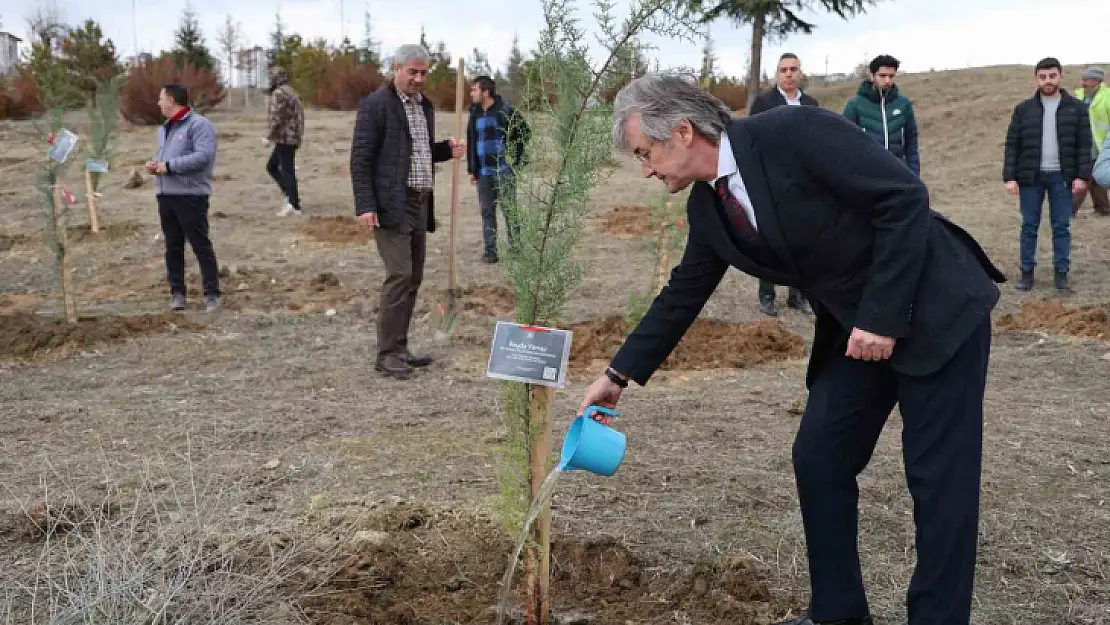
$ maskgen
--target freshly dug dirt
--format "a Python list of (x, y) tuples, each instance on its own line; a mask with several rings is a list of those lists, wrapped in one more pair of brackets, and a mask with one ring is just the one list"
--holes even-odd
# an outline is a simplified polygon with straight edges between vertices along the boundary
[(7, 251), (18, 245), (21, 245), (25, 243), (29, 240), (27, 236), (19, 234), (14, 235), (0, 235), (0, 252)]
[(512, 315), (516, 309), (515, 295), (512, 290), (502, 284), (485, 284), (465, 288), (461, 295), (463, 309), (477, 314), (497, 317), (501, 316)]
[(232, 311), (286, 309), (291, 311), (314, 312), (348, 303), (365, 290), (347, 287), (335, 273), (323, 272), (307, 279), (301, 276), (267, 272), (248, 267), (226, 272), (222, 277), (230, 287), (224, 299), (224, 307)]
[(652, 211), (650, 207), (639, 205), (616, 206), (612, 211), (597, 218), (597, 230), (603, 234), (626, 236), (644, 236), (652, 233)]
[(1057, 301), (1042, 300), (1027, 303), (1015, 314), (1009, 314), (1000, 318), (997, 324), (998, 329), (1004, 331), (1041, 331), (1084, 338), (1110, 340), (1110, 305), (1091, 305), (1076, 307), (1069, 307)]
[[(503, 529), (490, 519), (469, 513), (430, 513), (423, 508), (400, 504), (395, 512), (370, 521), (372, 531), (385, 533), (386, 539), (348, 554), (335, 575), (313, 581), (321, 585), (300, 603), (313, 625), (350, 625), (370, 623), (398, 625), (495, 622), (499, 585), (511, 546)], [(646, 623), (685, 614), (691, 623), (745, 625), (768, 622), (783, 612), (758, 574), (742, 560), (700, 562), (689, 571), (665, 571), (641, 561), (629, 548), (611, 539), (581, 541), (556, 537), (552, 550), (551, 594), (554, 612), (588, 614), (592, 623)], [(522, 573), (515, 580), (517, 591), (521, 588)]]
[(302, 232), (309, 237), (322, 242), (347, 245), (354, 244), (365, 244), (374, 240), (372, 231), (361, 226), (355, 218), (348, 216), (327, 215), (329, 216), (311, 216), (302, 227)]
[[(802, 337), (788, 330), (778, 321), (763, 320), (747, 325), (737, 325), (698, 318), (661, 368), (665, 370), (696, 370), (744, 368), (768, 362), (799, 358), (803, 356), (804, 341)], [(593, 360), (610, 360), (632, 328), (623, 317), (615, 315), (601, 319), (592, 320), (573, 326), (571, 361), (575, 367), (588, 367)]]
[(181, 316), (148, 314), (126, 317), (109, 317), (81, 318), (75, 325), (48, 319), (29, 313), (0, 315), (0, 358), (29, 359), (45, 353), (64, 355), (98, 344), (124, 340), (130, 337), (181, 329), (190, 330), (200, 328)]
[(113, 242), (128, 238), (139, 232), (142, 227), (139, 223), (130, 221), (118, 222), (120, 223), (101, 224), (98, 233), (92, 233), (90, 224), (67, 227), (67, 238), (69, 243), (90, 242)]

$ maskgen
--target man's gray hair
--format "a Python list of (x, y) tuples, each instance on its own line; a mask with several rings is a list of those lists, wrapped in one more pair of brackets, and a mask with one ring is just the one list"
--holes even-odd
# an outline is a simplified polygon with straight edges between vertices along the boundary
[(399, 47), (396, 51), (393, 57), (393, 64), (396, 66), (403, 65), (410, 61), (418, 61), (431, 62), (431, 55), (422, 45), (416, 44), (406, 44)]
[(662, 74), (647, 74), (634, 80), (619, 91), (614, 102), (613, 140), (616, 147), (623, 151), (628, 151), (630, 147), (627, 139), (625, 126), (631, 114), (639, 114), (642, 132), (649, 138), (660, 143), (668, 141), (682, 120), (687, 120), (695, 130), (715, 145), (719, 143), (720, 137), (732, 120), (732, 112), (724, 103), (691, 81), (678, 75)]

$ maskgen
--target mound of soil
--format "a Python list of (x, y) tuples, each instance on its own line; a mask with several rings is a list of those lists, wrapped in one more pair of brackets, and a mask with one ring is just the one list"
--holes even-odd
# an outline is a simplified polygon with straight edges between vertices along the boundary
[(346, 287), (335, 273), (323, 272), (309, 278), (302, 276), (288, 276), (250, 268), (237, 268), (234, 273), (228, 271), (222, 276), (230, 287), (224, 299), (224, 307), (230, 310), (241, 311), (246, 309), (271, 311), (281, 308), (293, 311), (313, 311), (332, 308), (349, 302), (363, 291)]
[(67, 239), (69, 243), (88, 242), (99, 242), (118, 241), (132, 236), (138, 233), (142, 228), (141, 224), (131, 221), (100, 225), (99, 232), (92, 233), (90, 225), (83, 225), (71, 226), (67, 228)]
[(13, 235), (0, 235), (0, 252), (8, 251), (17, 246), (26, 243), (29, 239), (24, 235), (17, 234)]
[(1006, 315), (1000, 318), (997, 324), (998, 329), (1004, 331), (1041, 331), (1078, 337), (1105, 340), (1110, 340), (1110, 305), (1069, 307), (1057, 301), (1043, 300), (1030, 302), (1022, 306), (1018, 313)]
[(0, 357), (26, 359), (45, 353), (67, 354), (98, 344), (124, 340), (130, 337), (182, 329), (191, 330), (200, 327), (179, 316), (151, 314), (123, 317), (116, 316), (110, 317), (82, 318), (75, 324), (69, 324), (26, 313), (0, 315)]
[(603, 234), (623, 236), (643, 236), (651, 234), (653, 217), (651, 208), (643, 205), (616, 206), (612, 211), (601, 216), (596, 219), (598, 232)]
[[(753, 324), (738, 325), (703, 319), (697, 319), (669, 357), (660, 368), (664, 370), (695, 370), (744, 368), (768, 362), (799, 358), (803, 356), (804, 341), (802, 337), (786, 329), (781, 323), (771, 320), (761, 320)], [(601, 319), (587, 321), (572, 327), (573, 334), (571, 360), (573, 367), (588, 367), (593, 360), (610, 360), (633, 327), (622, 316), (615, 315)]]
[(302, 232), (307, 236), (321, 242), (347, 245), (352, 244), (365, 244), (373, 241), (373, 231), (361, 226), (355, 218), (348, 216), (328, 215), (330, 216), (312, 216), (302, 225)]
[[(497, 595), (511, 545), (503, 529), (490, 519), (463, 513), (434, 513), (400, 503), (396, 511), (370, 521), (374, 533), (385, 537), (346, 556), (334, 574), (306, 582), (317, 588), (299, 602), (313, 625), (395, 624), (492, 623), (496, 620)], [(593, 623), (660, 622), (685, 614), (691, 623), (742, 625), (769, 622), (782, 611), (758, 573), (742, 560), (700, 562), (691, 571), (669, 572), (650, 565), (625, 546), (611, 539), (581, 541), (556, 538), (552, 548), (551, 606), (556, 614), (589, 614)]]
[(465, 288), (462, 292), (461, 297), (463, 309), (482, 315), (497, 317), (511, 315), (516, 311), (515, 295), (512, 290), (502, 284), (485, 284)]

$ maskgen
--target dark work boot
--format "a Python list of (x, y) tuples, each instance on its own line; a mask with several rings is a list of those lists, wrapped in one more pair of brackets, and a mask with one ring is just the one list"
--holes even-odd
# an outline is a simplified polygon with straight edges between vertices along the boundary
[(1071, 291), (1068, 278), (1068, 272), (1066, 271), (1057, 270), (1055, 273), (1055, 288), (1060, 291)]
[(1034, 283), (1034, 272), (1031, 268), (1030, 270), (1021, 270), (1021, 277), (1015, 285), (1015, 289), (1022, 291), (1031, 291)]
[(395, 354), (387, 354), (379, 358), (375, 365), (375, 370), (388, 376), (403, 379), (409, 377), (413, 372), (413, 368), (409, 363), (405, 361), (401, 355)]
[(796, 310), (805, 315), (811, 315), (812, 312), (804, 295), (799, 291), (794, 289), (790, 289), (787, 302), (788, 307)]
[(777, 310), (774, 295), (761, 295), (759, 298), (759, 311), (763, 314), (772, 317), (777, 317)]

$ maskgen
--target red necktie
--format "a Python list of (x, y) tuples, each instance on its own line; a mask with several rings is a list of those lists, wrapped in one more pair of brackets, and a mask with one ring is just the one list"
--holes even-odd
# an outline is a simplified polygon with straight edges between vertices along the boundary
[(728, 176), (720, 178), (717, 182), (715, 186), (729, 217), (741, 235), (747, 236), (751, 236), (755, 234), (755, 229), (741, 203), (731, 192), (728, 185)]

